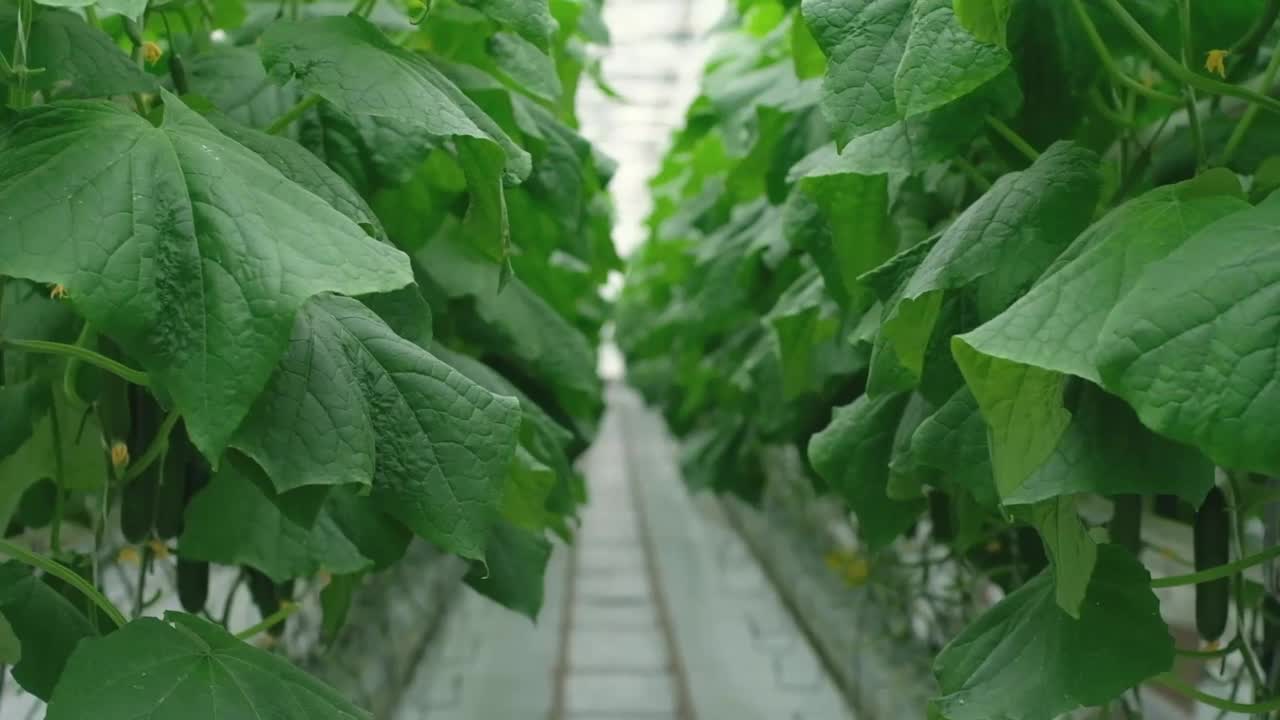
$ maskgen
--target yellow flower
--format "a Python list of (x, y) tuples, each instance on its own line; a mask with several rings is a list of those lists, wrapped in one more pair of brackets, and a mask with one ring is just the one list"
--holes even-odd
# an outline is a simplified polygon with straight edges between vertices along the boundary
[(122, 470), (127, 467), (130, 461), (130, 453), (127, 445), (123, 442), (117, 441), (111, 446), (110, 451), (111, 462), (116, 470)]
[(140, 556), (136, 548), (129, 546), (122, 547), (117, 555), (117, 562), (124, 564), (132, 564), (137, 565), (140, 561)]
[(864, 555), (852, 550), (833, 550), (826, 555), (825, 560), (827, 566), (843, 579), (849, 586), (859, 586), (866, 582), (870, 574), (870, 564)]
[(1226, 77), (1225, 60), (1230, 51), (1217, 49), (1211, 50), (1207, 53), (1205, 64), (1205, 69), (1211, 73), (1215, 73), (1224, 78)]
[(68, 296), (68, 292), (65, 286), (61, 284), (54, 284), (50, 291), (50, 298), (56, 300), (64, 299)]
[(170, 551), (167, 545), (160, 539), (151, 539), (148, 544), (155, 558), (159, 560), (166, 560), (170, 555)]
[(153, 64), (159, 61), (163, 54), (163, 51), (159, 45), (151, 41), (145, 41), (142, 47), (142, 54), (146, 63)]

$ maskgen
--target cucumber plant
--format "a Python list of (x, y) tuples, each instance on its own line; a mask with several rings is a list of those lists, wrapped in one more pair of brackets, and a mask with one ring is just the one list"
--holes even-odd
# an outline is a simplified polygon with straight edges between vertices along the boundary
[[(611, 242), (610, 161), (577, 133), (574, 99), (581, 81), (599, 81), (596, 46), (608, 44), (599, 0), (267, 0), (0, 0), (0, 365), (0, 601), (0, 661), (24, 690), (48, 702), (48, 718), (352, 718), (367, 714), (281, 658), (245, 641), (262, 632), (279, 635), (299, 603), (319, 598), (326, 636), (338, 631), (362, 578), (397, 564), (414, 536), (470, 563), (467, 584), (516, 611), (536, 617), (554, 534), (569, 541), (584, 489), (571, 461), (591, 440), (603, 403), (593, 352), (609, 309), (597, 290), (620, 264)], [(149, 618), (145, 580), (156, 567), (175, 577), (181, 611)], [(139, 579), (131, 606), (115, 603), (101, 568), (116, 558)], [(264, 619), (252, 628), (227, 628), (229, 597), (244, 585)]]
[[(685, 474), (691, 485), (757, 499), (765, 488), (760, 452), (790, 444), (806, 455), (814, 484), (844, 501), (871, 556), (931, 534), (954, 572), (1005, 593), (992, 608), (977, 607), (970, 584), (955, 604), (973, 620), (936, 654), (932, 716), (952, 720), (1048, 720), (1082, 706), (1132, 707), (1137, 686), (1152, 682), (1221, 709), (1260, 714), (1280, 707), (1272, 687), (1275, 600), (1245, 570), (1280, 556), (1280, 547), (1250, 555), (1243, 527), (1269, 503), (1265, 477), (1279, 475), (1280, 244), (1280, 179), (1279, 3), (1269, 0), (885, 0), (737, 0), (686, 120), (654, 180), (648, 242), (632, 260), (618, 310), (618, 341), (628, 358), (629, 377), (685, 440)], [(1171, 506), (1175, 521), (1195, 525), (1195, 572), (1152, 579), (1143, 508)], [(1196, 585), (1199, 627), (1210, 648), (1175, 643), (1153, 588)], [(1171, 673), (1179, 654), (1203, 663), (1219, 657), (1237, 678), (1232, 698), (1203, 693)], [(1100, 497), (1115, 501), (1109, 536), (1096, 511)], [(1240, 697), (1243, 676), (1256, 697)]]

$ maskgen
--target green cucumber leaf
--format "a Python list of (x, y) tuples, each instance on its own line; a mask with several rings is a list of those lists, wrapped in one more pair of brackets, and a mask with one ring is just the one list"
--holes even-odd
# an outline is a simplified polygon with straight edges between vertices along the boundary
[(350, 117), (366, 115), (400, 121), (424, 129), (437, 138), (468, 137), (495, 143), (505, 152), (505, 175), (510, 182), (518, 182), (529, 175), (531, 159), (489, 116), (436, 68), (428, 58), (396, 45), (372, 24), (357, 15), (272, 23), (261, 39), (262, 60), (272, 75), (283, 83), (294, 79), (306, 92), (318, 94)]
[(1052, 563), (1056, 603), (1071, 617), (1079, 619), (1090, 581), (1097, 562), (1097, 546), (1077, 513), (1074, 497), (1062, 496), (1033, 505), (1029, 509), (1031, 523), (1040, 535)]
[(219, 720), (243, 717), (269, 717), (281, 720), (368, 720), (373, 717), (283, 658), (239, 640), (219, 626), (185, 613), (167, 612), (164, 619), (141, 618), (106, 637), (82, 642), (72, 657), (48, 707), (47, 720), (70, 720), (91, 717), (101, 720), (132, 720), (143, 716), (157, 720)]
[(935, 713), (947, 720), (1051, 720), (1076, 707), (1102, 705), (1149, 678), (1173, 668), (1174, 642), (1159, 610), (1159, 602), (1150, 588), (1150, 575), (1138, 561), (1117, 545), (1098, 546), (1097, 561), (1077, 620), (1058, 607), (1053, 573), (1047, 570), (1020, 587), (965, 629), (944, 648), (933, 664), (942, 695), (932, 702)]
[(460, 4), (475, 8), (503, 26), (509, 27), (526, 40), (544, 50), (549, 49), (552, 37), (558, 29), (558, 24), (551, 11), (549, 0), (459, 0)]
[[(928, 342), (942, 306), (942, 293), (977, 283), (979, 314), (992, 317), (1013, 302), (1075, 238), (1093, 212), (1099, 193), (1098, 157), (1095, 153), (1072, 143), (1060, 142), (1048, 149), (1029, 169), (1005, 175), (950, 225), (886, 308), (880, 340), (895, 356), (909, 382), (921, 378)], [(873, 387), (873, 393), (905, 389), (896, 385)]]
[(276, 582), (309, 577), (321, 571), (339, 574), (359, 572), (372, 565), (347, 538), (332, 518), (322, 510), (310, 527), (300, 525), (285, 514), (249, 475), (260, 471), (249, 462), (228, 461), (223, 463), (208, 486), (195, 495), (186, 507), (184, 529), (178, 543), (183, 557), (227, 565), (243, 565), (255, 568)]
[(583, 437), (591, 437), (603, 404), (602, 385), (596, 371), (596, 358), (592, 345), (584, 335), (518, 278), (509, 279), (503, 288), (492, 263), (475, 253), (457, 233), (444, 233), (414, 255), (424, 274), (424, 289), (430, 283), (450, 299), (468, 301), (477, 321), (469, 322), (470, 339), (485, 349), (483, 356), (488, 363), (491, 358), (518, 372), (534, 385), (523, 385), (525, 391), (537, 397), (545, 409), (557, 417), (565, 417), (573, 430)]
[(980, 41), (997, 45), (1001, 47), (1007, 47), (1007, 27), (1013, 10), (1014, 0), (954, 0), (953, 7), (959, 23)]
[(486, 562), (473, 564), (465, 579), (469, 586), (503, 606), (521, 613), (535, 621), (542, 607), (545, 573), (552, 549), (551, 543), (544, 538), (541, 533), (522, 528), (506, 520), (499, 520), (495, 525), (486, 548)]
[(865, 310), (874, 299), (865, 287), (857, 283), (858, 276), (877, 267), (894, 255), (896, 249), (893, 235), (888, 230), (888, 177), (845, 173), (800, 178), (787, 202), (785, 213), (785, 234), (792, 245), (809, 253), (823, 276), (829, 293), (845, 311), (851, 313)]
[(984, 508), (995, 509), (999, 501), (995, 486), (986, 426), (975, 398), (969, 388), (963, 386), (918, 427), (912, 437), (909, 452), (910, 462), (917, 466), (931, 468), (940, 472), (938, 483), (945, 488), (967, 492)]
[(1010, 54), (998, 46), (981, 42), (961, 27), (948, 0), (803, 0), (801, 6), (804, 20), (829, 61), (820, 105), (840, 148), (857, 138), (893, 125), (902, 119), (937, 109), (971, 93), (1000, 74), (1010, 63)]
[(849, 405), (835, 409), (830, 424), (810, 439), (807, 453), (816, 472), (835, 489), (857, 516), (859, 532), (872, 551), (888, 545), (914, 523), (926, 505), (921, 501), (895, 501), (888, 497), (887, 488), (894, 436), (910, 395), (903, 393), (874, 399), (864, 395)]
[(954, 13), (951, 0), (915, 0), (912, 11), (912, 28), (894, 79), (894, 95), (899, 115), (909, 117), (933, 110), (971, 93), (1000, 74), (1011, 62), (1010, 53), (999, 46), (980, 41), (961, 26)]
[(93, 626), (80, 610), (56, 590), (32, 574), (29, 568), (16, 562), (0, 563), (0, 612), (21, 644), (21, 659), (13, 665), (11, 672), (14, 679), (24, 690), (46, 701), (52, 696), (70, 656), (81, 640), (98, 635)]
[[(144, 71), (103, 31), (90, 25), (76, 13), (61, 9), (38, 8), (33, 15), (28, 43), (28, 65), (33, 68), (43, 68), (43, 72), (29, 76), (27, 87), (31, 91), (41, 91), (46, 101), (97, 98), (129, 94), (135, 92), (154, 92), (157, 86), (155, 79)], [(18, 4), (10, 0), (0, 3), (0, 48), (13, 49), (17, 26)], [(61, 3), (44, 2), (45, 6)]]
[[(1057, 448), (1068, 427), (1069, 415), (1063, 407), (1062, 390), (1067, 374), (1105, 385), (1097, 365), (1105, 327), (1148, 268), (1214, 221), (1248, 207), (1239, 196), (1239, 185), (1228, 171), (1216, 171), (1178, 185), (1158, 188), (1117, 208), (1086, 230), (1023, 297), (996, 318), (953, 340), (953, 352), (992, 429), (993, 450), (1000, 493), (1008, 502)], [(1111, 494), (1146, 490), (1131, 484), (1137, 480), (1110, 481), (1095, 490), (1115, 489)], [(1179, 481), (1172, 490), (1188, 497), (1204, 498), (1198, 483)], [(1162, 487), (1157, 467), (1168, 467), (1163, 463), (1143, 471), (1151, 488)], [(1063, 485), (1064, 494), (1084, 489), (1091, 481), (1077, 481), (1074, 488)], [(1048, 490), (1040, 477), (1036, 494), (1043, 498)], [(1154, 458), (1161, 450), (1146, 440)], [(1074, 474), (1056, 473), (1062, 483)]]
[(1127, 294), (1117, 302), (1100, 330), (1096, 361), (1104, 387), (1130, 402), (1145, 425), (1175, 440), (1197, 446), (1223, 467), (1280, 475), (1280, 448), (1274, 441), (1280, 398), (1280, 367), (1276, 339), (1280, 331), (1280, 316), (1275, 311), (1280, 285), (1280, 249), (1273, 240), (1280, 225), (1280, 194), (1273, 194), (1256, 207), (1234, 213), (1203, 228), (1163, 258), (1146, 266)]
[(14, 211), (0, 216), (0, 234), (31, 240), (0, 245), (0, 272), (67, 287), (72, 303), (90, 323), (129, 351), (176, 404), (194, 444), (215, 461), (263, 387), (287, 341), (296, 311), (309, 297), (328, 290), (355, 294), (399, 289), (413, 280), (405, 255), (375, 240), (327, 203), (284, 177), (261, 157), (223, 135), (170, 94), (162, 92), (165, 116), (158, 127), (130, 111), (109, 103), (73, 101), (43, 105), (24, 112), (0, 140), (0, 202)]
[(535, 97), (551, 102), (556, 102), (564, 92), (552, 58), (520, 35), (500, 31), (488, 39), (487, 49), (499, 71), (517, 87)]
[(270, 382), (233, 444), (260, 464), (280, 491), (305, 485), (358, 483), (372, 486), (373, 497), (383, 510), (440, 547), (468, 558), (481, 558), (489, 526), (500, 503), (502, 483), (514, 453), (520, 419), (518, 401), (489, 392), (420, 347), (394, 334), (372, 311), (353, 299), (323, 295), (310, 301), (297, 316), (293, 339)]
[(21, 642), (14, 632), (10, 623), (4, 615), (0, 613), (0, 664), (9, 665), (15, 665), (21, 661), (22, 655), (22, 649)]

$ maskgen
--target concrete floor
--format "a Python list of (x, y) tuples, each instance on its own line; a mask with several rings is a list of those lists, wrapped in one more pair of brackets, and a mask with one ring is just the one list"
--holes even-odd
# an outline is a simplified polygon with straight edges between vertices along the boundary
[(600, 437), (583, 463), (592, 495), (576, 547), (559, 549), (548, 577), (546, 609), (536, 626), (469, 592), (458, 601), (420, 665), (395, 720), (846, 720), (852, 718), (821, 663), (751, 554), (709, 497), (689, 498), (674, 463), (674, 446), (659, 421), (629, 390), (614, 387)]

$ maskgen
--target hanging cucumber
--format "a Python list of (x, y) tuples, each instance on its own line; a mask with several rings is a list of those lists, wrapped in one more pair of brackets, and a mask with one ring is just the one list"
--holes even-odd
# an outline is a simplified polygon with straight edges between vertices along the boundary
[[(249, 567), (244, 567), (249, 591), (254, 603), (263, 618), (267, 618), (281, 609), (282, 603), (282, 598), (288, 598), (292, 588), (292, 582), (280, 585), (275, 584), (269, 577), (257, 570)], [(268, 633), (274, 637), (279, 637), (284, 633), (285, 623), (281, 621), (269, 629)]]
[[(159, 464), (154, 463), (139, 476), (123, 487), (120, 514), (122, 532), (126, 539), (134, 543), (141, 542), (150, 536), (156, 518), (160, 471)], [(151, 396), (142, 388), (130, 385), (128, 392), (131, 421), (127, 438), (123, 443), (107, 438), (111, 444), (113, 461), (117, 466), (117, 472), (122, 474), (128, 464), (129, 456), (142, 453), (154, 440), (163, 418), (163, 411)], [(118, 448), (124, 448), (123, 454)]]
[(1141, 537), (1141, 529), (1143, 506), (1143, 501), (1141, 495), (1128, 494), (1115, 496), (1113, 500), (1113, 515), (1109, 525), (1110, 541), (1128, 549), (1136, 556), (1140, 551), (1142, 546)]
[(184, 609), (191, 613), (198, 613), (204, 610), (208, 599), (210, 564), (206, 562), (191, 560), (179, 556), (176, 564), (177, 574), (177, 586), (180, 601)]
[(928, 494), (929, 512), (932, 528), (932, 538), (939, 543), (949, 543), (955, 538), (955, 526), (950, 498), (946, 493), (939, 491), (933, 491)]
[[(1223, 493), (1216, 486), (1211, 491), (1195, 516), (1194, 531), (1194, 558), (1196, 570), (1203, 571), (1229, 562), (1230, 518)], [(1211, 642), (1218, 640), (1225, 630), (1229, 608), (1230, 592), (1230, 578), (1223, 578), (1196, 585), (1196, 619), (1197, 629), (1204, 640)]]
[(210, 474), (209, 466), (189, 442), (184, 428), (180, 422), (170, 435), (168, 450), (161, 468), (161, 477), (156, 506), (156, 531), (161, 538), (170, 539), (181, 534), (183, 527), (183, 516), (187, 502), (207, 484)]

